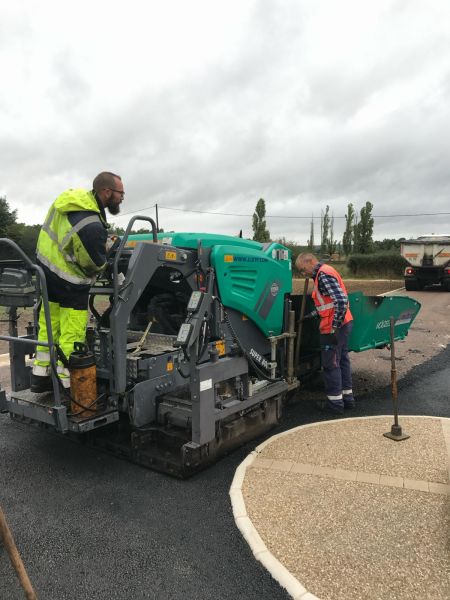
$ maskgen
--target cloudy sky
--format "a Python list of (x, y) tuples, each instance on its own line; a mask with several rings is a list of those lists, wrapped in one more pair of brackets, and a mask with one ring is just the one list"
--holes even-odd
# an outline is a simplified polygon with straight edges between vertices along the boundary
[[(160, 224), (165, 230), (208, 231), (252, 236), (251, 215), (260, 196), (266, 200), (268, 227), (272, 236), (305, 242), (309, 234), (311, 216), (315, 217), (317, 239), (321, 212), (328, 204), (335, 217), (335, 235), (341, 236), (348, 202), (358, 210), (369, 200), (374, 206), (376, 239), (450, 231), (450, 2), (446, 0), (353, 0), (210, 0), (84, 1), (18, 0), (0, 3), (0, 194), (6, 194), (10, 207), (18, 209), (18, 220), (30, 224), (41, 223), (52, 200), (69, 186), (90, 188), (93, 177), (102, 169), (121, 173), (126, 192), (121, 215), (112, 220), (123, 227), (134, 214), (153, 216), (158, 203)], [(390, 216), (438, 213), (433, 216)]]

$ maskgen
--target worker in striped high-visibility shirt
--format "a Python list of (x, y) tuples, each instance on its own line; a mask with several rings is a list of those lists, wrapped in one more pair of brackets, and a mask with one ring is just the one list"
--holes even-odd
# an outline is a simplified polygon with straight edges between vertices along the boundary
[(312, 297), (316, 309), (307, 315), (306, 319), (316, 316), (320, 318), (320, 333), (321, 355), (325, 389), (327, 396), (327, 407), (332, 413), (343, 414), (345, 408), (353, 408), (355, 404), (352, 388), (351, 364), (348, 352), (348, 343), (353, 323), (353, 318), (350, 310), (348, 296), (344, 283), (339, 273), (331, 266), (320, 262), (312, 253), (301, 253), (296, 260), (296, 268), (302, 273), (312, 278), (314, 283)]

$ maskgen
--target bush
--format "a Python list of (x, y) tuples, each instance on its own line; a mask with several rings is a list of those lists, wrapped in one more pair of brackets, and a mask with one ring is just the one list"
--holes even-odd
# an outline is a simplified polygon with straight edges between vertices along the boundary
[(347, 265), (352, 274), (361, 276), (366, 275), (393, 276), (402, 276), (407, 263), (405, 259), (397, 252), (379, 252), (370, 254), (355, 254), (350, 256), (347, 261)]

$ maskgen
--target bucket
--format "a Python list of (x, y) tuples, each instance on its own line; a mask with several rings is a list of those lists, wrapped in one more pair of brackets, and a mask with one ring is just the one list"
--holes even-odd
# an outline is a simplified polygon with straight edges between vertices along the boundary
[[(69, 356), (69, 362), (71, 396), (77, 402), (71, 402), (71, 412), (77, 416), (84, 417), (93, 416), (97, 407), (95, 402), (97, 395), (96, 367), (94, 355), (84, 343), (74, 342), (74, 352)], [(81, 406), (90, 408), (93, 410), (82, 410)]]

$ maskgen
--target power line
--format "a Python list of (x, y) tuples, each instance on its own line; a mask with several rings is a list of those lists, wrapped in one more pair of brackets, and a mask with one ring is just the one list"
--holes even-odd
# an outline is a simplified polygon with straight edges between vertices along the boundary
[[(171, 207), (158, 204), (158, 208), (175, 211), (224, 216), (252, 217), (253, 213), (249, 214), (239, 213), (217, 212)], [(398, 218), (413, 217), (436, 216), (445, 216), (450, 215), (450, 212), (438, 212), (434, 213), (409, 213), (401, 214), (379, 215), (371, 215), (375, 218)], [(299, 219), (305, 219), (309, 220), (314, 219), (320, 219), (320, 216), (279, 215), (274, 215), (266, 214), (264, 218)], [(152, 205), (153, 206), (143, 207), (135, 211), (131, 211), (117, 215), (121, 217), (126, 215), (133, 214), (150, 209), (155, 208), (156, 204)], [(345, 219), (347, 216), (342, 216), (330, 215), (337, 219)]]
[(141, 208), (133, 211), (129, 211), (124, 213), (120, 213), (120, 214), (116, 216), (119, 217), (125, 216), (130, 214), (134, 214), (145, 210), (151, 210), (149, 209), (155, 208), (156, 204), (154, 204), (154, 205), (146, 207)]

